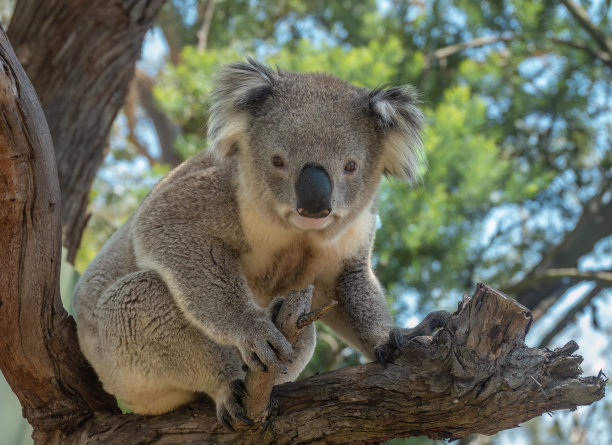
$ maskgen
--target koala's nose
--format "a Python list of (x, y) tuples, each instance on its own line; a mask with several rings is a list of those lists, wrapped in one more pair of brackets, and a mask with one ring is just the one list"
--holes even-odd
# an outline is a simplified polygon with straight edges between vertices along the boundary
[(331, 213), (331, 197), (332, 187), (330, 179), (326, 171), (322, 168), (314, 166), (306, 166), (302, 171), (296, 183), (297, 208), (297, 212), (302, 216), (310, 218), (323, 218), (327, 216)]

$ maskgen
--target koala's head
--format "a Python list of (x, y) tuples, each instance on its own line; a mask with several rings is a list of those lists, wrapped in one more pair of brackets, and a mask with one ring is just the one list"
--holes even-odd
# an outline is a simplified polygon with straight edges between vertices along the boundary
[(317, 73), (298, 73), (271, 69), (249, 59), (248, 63), (235, 63), (224, 68), (218, 75), (209, 125), (210, 148), (219, 159), (237, 156), (240, 173), (239, 191), (244, 199), (273, 223), (298, 230), (317, 230), (331, 233), (339, 231), (371, 204), (382, 175), (387, 173), (407, 181), (416, 180), (423, 158), (420, 134), (422, 115), (416, 106), (415, 94), (410, 87), (366, 89), (357, 87), (329, 75)]

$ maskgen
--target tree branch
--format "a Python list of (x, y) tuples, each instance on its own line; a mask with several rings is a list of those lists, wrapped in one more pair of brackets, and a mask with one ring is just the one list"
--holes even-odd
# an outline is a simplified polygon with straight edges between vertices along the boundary
[(558, 409), (573, 409), (578, 405), (589, 404), (603, 397), (607, 380), (602, 377), (580, 377), (582, 358), (573, 354), (578, 347), (573, 341), (554, 351), (529, 348), (523, 342), (531, 322), (529, 310), (485, 285), (479, 285), (473, 297), (465, 298), (445, 326), (432, 337), (417, 337), (396, 353), (393, 363), (386, 366), (376, 363), (342, 369), (275, 387), (272, 394), (277, 406), (269, 419), (244, 430), (229, 433), (218, 423), (211, 403), (197, 403), (162, 416), (114, 415), (100, 414), (76, 432), (64, 438), (64, 443), (83, 443), (91, 440), (139, 443), (182, 443), (190, 441), (221, 443), (259, 444), (304, 442), (349, 443), (366, 443), (398, 437), (425, 435), (437, 439), (455, 439), (473, 433), (491, 434), (517, 425), (543, 413)]
[(145, 33), (151, 26), (164, 0), (44, 0), (19, 0), (16, 5), (9, 29), (10, 41), (36, 90), (44, 111), (53, 141), (62, 198), (62, 241), (67, 250), (67, 260), (73, 263), (88, 218), (87, 208), (91, 186), (107, 152), (109, 134), (113, 121), (123, 104), (129, 84), (133, 76), (135, 63), (141, 54), (141, 48)]
[[(134, 77), (130, 85), (129, 95), (124, 108), (128, 122), (130, 133), (128, 138), (135, 146), (138, 151), (145, 156), (151, 165), (157, 162), (165, 163), (174, 166), (178, 165), (181, 160), (176, 151), (174, 145), (181, 132), (181, 128), (169, 119), (164, 112), (159, 109), (153, 94), (153, 89), (155, 82), (153, 78), (141, 70), (136, 68)], [(155, 129), (160, 146), (160, 155), (159, 159), (153, 158), (149, 152), (139, 141), (134, 132), (134, 129), (136, 124), (135, 109), (137, 105), (140, 105), (151, 121)]]
[(461, 42), (450, 45), (437, 49), (432, 53), (428, 54), (425, 59), (425, 67), (429, 66), (432, 60), (443, 59), (462, 51), (467, 50), (465, 49), (480, 47), (495, 43), (502, 41), (506, 42), (512, 40), (515, 36), (512, 34), (508, 34), (504, 35), (488, 35), (475, 38), (469, 41)]
[(535, 308), (545, 299), (551, 299), (555, 300), (577, 282), (575, 278), (562, 281), (542, 280), (538, 279), (550, 269), (575, 268), (580, 258), (589, 253), (597, 242), (612, 233), (612, 227), (609, 223), (612, 219), (612, 201), (604, 202), (603, 198), (608, 191), (612, 182), (612, 178), (608, 178), (602, 183), (598, 193), (583, 205), (584, 210), (574, 229), (566, 233), (562, 241), (553, 248), (545, 252), (540, 262), (527, 273), (525, 278), (508, 289), (508, 293), (516, 297), (519, 302), (531, 309)]
[[(274, 322), (279, 330), (291, 344), (295, 343), (305, 328), (323, 316), (332, 308), (337, 305), (337, 301), (333, 300), (310, 312), (313, 288), (309, 286), (301, 292), (289, 292), (286, 298), (280, 300), (281, 304)], [(269, 414), (269, 403), (276, 376), (274, 372), (261, 372), (250, 370), (246, 372), (245, 387), (247, 396), (244, 401), (244, 405), (249, 417), (256, 421), (265, 420)]]
[(197, 33), (198, 42), (197, 47), (198, 51), (206, 51), (208, 44), (208, 38), (212, 22), (215, 5), (215, 0), (207, 0), (204, 4), (203, 8), (200, 12), (202, 19), (200, 27)]
[(196, 42), (192, 40), (192, 33), (186, 26), (180, 13), (173, 2), (167, 2), (161, 10), (158, 17), (157, 24), (160, 28), (168, 45), (170, 61), (175, 65), (181, 62), (181, 52), (185, 45), (190, 44), (195, 44)]
[(50, 133), (35, 92), (0, 26), (0, 252), (0, 363), (0, 367), (7, 381), (21, 402), (24, 415), (34, 428), (36, 437), (43, 441), (47, 433), (71, 429), (99, 410), (118, 413), (114, 399), (103, 391), (95, 375), (81, 354), (76, 339), (74, 320), (63, 309), (59, 292), (59, 269), (61, 260), (60, 193)]
[(579, 302), (569, 309), (562, 319), (558, 321), (554, 327), (548, 332), (540, 342), (538, 346), (539, 348), (548, 347), (554, 338), (571, 322), (575, 320), (576, 315), (584, 310), (591, 302), (605, 287), (597, 284), (593, 289), (584, 295)]
[(603, 284), (612, 285), (612, 270), (586, 271), (581, 271), (576, 268), (554, 268), (552, 269), (548, 269), (542, 272), (539, 276), (542, 280), (561, 278), (561, 277), (578, 278), (582, 280), (595, 281)]
[(130, 84), (123, 109), (127, 122), (128, 132), (127, 140), (134, 146), (138, 153), (146, 158), (150, 166), (152, 166), (156, 163), (156, 159), (152, 156), (144, 145), (140, 141), (136, 134), (136, 127), (138, 118), (137, 115), (137, 109), (139, 100), (138, 93), (135, 87), (135, 77)]
[(592, 22), (586, 10), (572, 0), (561, 0), (561, 2), (584, 30), (589, 34), (600, 48), (612, 58), (612, 40), (600, 29)]
[(583, 42), (578, 42), (564, 39), (556, 38), (552, 38), (552, 42), (559, 44), (571, 47), (587, 53), (594, 59), (600, 60), (605, 64), (612, 68), (612, 55), (606, 52), (601, 51), (597, 51), (593, 49)]

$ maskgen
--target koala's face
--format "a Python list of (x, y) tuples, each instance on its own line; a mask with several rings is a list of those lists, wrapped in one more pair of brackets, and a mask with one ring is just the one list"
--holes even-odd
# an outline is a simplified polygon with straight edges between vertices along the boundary
[(254, 110), (248, 133), (248, 145), (241, 156), (241, 168), (249, 182), (247, 189), (256, 205), (272, 212), (301, 230), (321, 229), (352, 216), (363, 209), (372, 198), (382, 173), (382, 149), (374, 122), (361, 110), (360, 105), (364, 98), (364, 92), (337, 79), (321, 75), (299, 75), (291, 73), (280, 79), (273, 93)]
[(404, 89), (370, 90), (356, 87), (334, 77), (322, 74), (302, 74), (290, 72), (274, 72), (263, 66), (252, 63), (231, 65), (222, 73), (209, 128), (214, 150), (223, 156), (239, 156), (241, 191), (251, 205), (273, 222), (292, 229), (332, 232), (345, 226), (372, 202), (377, 186), (384, 171), (410, 180), (418, 167), (420, 143), (418, 135), (420, 116), (410, 92)]

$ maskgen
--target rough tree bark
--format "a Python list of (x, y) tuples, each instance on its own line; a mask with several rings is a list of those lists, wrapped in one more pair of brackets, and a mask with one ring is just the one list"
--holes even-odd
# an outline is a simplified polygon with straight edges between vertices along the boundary
[(8, 31), (10, 41), (35, 88), (41, 101), (54, 144), (62, 199), (63, 244), (67, 249), (67, 260), (73, 263), (88, 216), (86, 212), (91, 185), (106, 153), (111, 125), (124, 101), (128, 86), (133, 76), (135, 63), (139, 57), (145, 32), (150, 28), (164, 0), (18, 0)]
[(22, 403), (24, 415), (35, 429), (35, 434), (40, 440), (48, 432), (60, 432), (90, 417), (94, 410), (117, 411), (114, 400), (103, 392), (95, 376), (80, 353), (75, 336), (74, 322), (63, 309), (59, 293), (60, 241), (60, 195), (51, 139), (43, 113), (34, 90), (11, 48), (0, 25), (0, 253), (0, 367), (7, 381)]
[(555, 351), (527, 348), (523, 341), (532, 319), (528, 309), (488, 287), (480, 285), (473, 298), (463, 300), (457, 313), (433, 337), (418, 337), (409, 342), (386, 367), (377, 363), (343, 369), (276, 387), (272, 393), (276, 408), (267, 420), (231, 434), (217, 422), (212, 404), (204, 400), (162, 416), (121, 415), (111, 397), (104, 393), (77, 348), (74, 323), (61, 306), (58, 285), (60, 250), (59, 194), (51, 138), (34, 91), (0, 28), (0, 252), (0, 368), (23, 406), (24, 415), (33, 426), (36, 444), (103, 443), (334, 443), (374, 443), (390, 438), (424, 434), (434, 438), (455, 438), (475, 432), (491, 434), (548, 411), (592, 403), (603, 397), (606, 380), (602, 376), (581, 378), (580, 357), (573, 355), (577, 347), (573, 342)]

